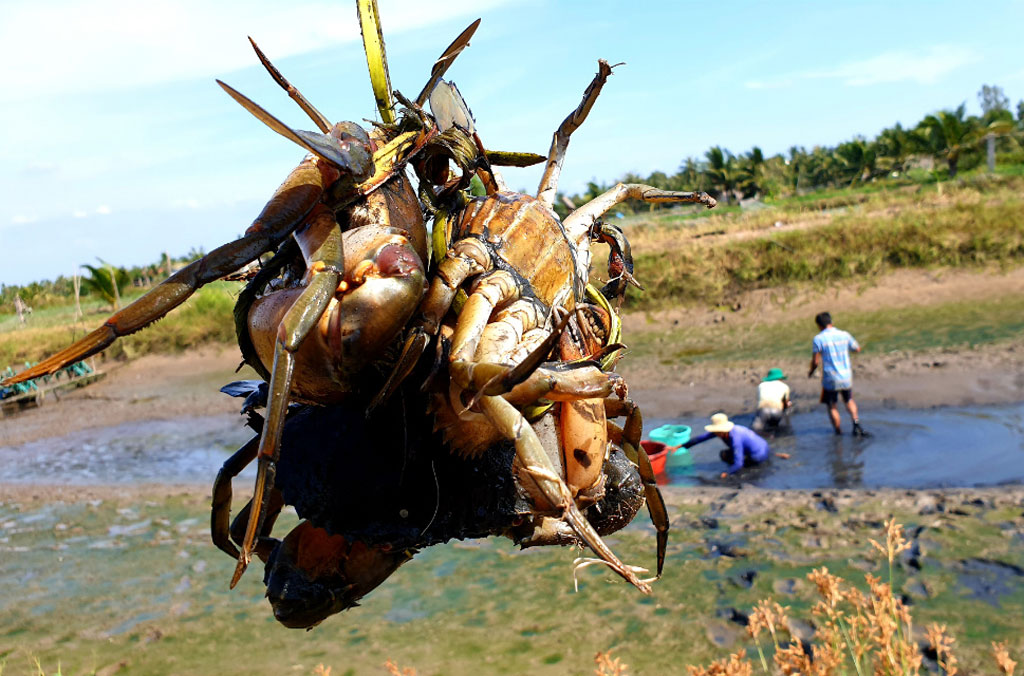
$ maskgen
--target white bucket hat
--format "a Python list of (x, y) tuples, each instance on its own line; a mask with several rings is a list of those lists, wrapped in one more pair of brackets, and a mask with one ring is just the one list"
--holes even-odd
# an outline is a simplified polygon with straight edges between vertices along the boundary
[(734, 426), (734, 422), (733, 424), (724, 413), (717, 413), (711, 416), (711, 424), (705, 426), (705, 430), (712, 433), (723, 432), (730, 432)]

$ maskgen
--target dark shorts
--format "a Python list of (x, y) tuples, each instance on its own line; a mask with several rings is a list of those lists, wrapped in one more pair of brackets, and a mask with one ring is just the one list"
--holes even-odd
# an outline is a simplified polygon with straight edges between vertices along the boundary
[[(732, 465), (735, 458), (734, 450), (730, 448), (725, 448), (720, 453), (720, 459), (728, 465)], [(744, 467), (749, 467), (756, 466), (758, 463), (749, 456), (744, 456)]]
[(835, 405), (841, 395), (844, 403), (849, 402), (852, 397), (852, 388), (835, 390), (828, 390), (823, 388), (820, 399), (820, 403), (831, 405)]

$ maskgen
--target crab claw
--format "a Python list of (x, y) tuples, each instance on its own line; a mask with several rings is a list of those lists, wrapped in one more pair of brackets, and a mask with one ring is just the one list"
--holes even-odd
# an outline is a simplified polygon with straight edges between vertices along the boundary
[(302, 522), (288, 534), (272, 553), (266, 565), (264, 580), (275, 618), (287, 627), (310, 629), (331, 615), (358, 605), (359, 600), (382, 583), (401, 565), (412, 558), (416, 550), (391, 550), (386, 547), (374, 547), (358, 541), (350, 541), (340, 535), (332, 535), (308, 522)]

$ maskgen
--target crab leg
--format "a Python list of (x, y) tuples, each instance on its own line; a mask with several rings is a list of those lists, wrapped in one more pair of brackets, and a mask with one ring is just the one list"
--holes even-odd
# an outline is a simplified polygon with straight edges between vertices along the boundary
[(626, 416), (624, 428), (620, 428), (609, 421), (609, 435), (616, 443), (621, 436), (621, 445), (624, 451), (631, 460), (635, 458), (644, 487), (648, 510), (657, 532), (657, 559), (656, 578), (660, 578), (664, 566), (670, 523), (666, 506), (656, 482), (654, 472), (647, 454), (640, 442), (643, 424), (640, 409), (631, 400), (609, 398), (604, 400), (607, 418)]
[(310, 118), (324, 134), (330, 132), (332, 126), (325, 116), (316, 109), (280, 72), (263, 53), (253, 39), (249, 36), (249, 40), (259, 59), (276, 83), (284, 89), (288, 94)]
[(241, 552), (230, 586), (235, 586), (249, 563), (256, 535), (261, 529), (262, 515), (269, 506), (271, 492), (266, 489), (273, 484), (280, 451), (280, 440), (285, 420), (295, 363), (294, 355), (309, 332), (319, 321), (338, 288), (344, 266), (342, 231), (337, 226), (332, 211), (325, 207), (319, 207), (313, 214), (307, 227), (311, 230), (326, 232), (319, 247), (309, 255), (308, 279), (304, 289), (284, 316), (279, 326), (269, 384), (267, 412), (258, 452), (258, 471), (250, 513)]
[(585, 91), (582, 102), (561, 124), (554, 134), (545, 169), (538, 188), (537, 198), (549, 208), (553, 206), (562, 165), (571, 135), (584, 122), (613, 68), (604, 59), (598, 61), (599, 71)]
[(651, 587), (637, 577), (633, 570), (621, 562), (600, 537), (574, 503), (568, 488), (556, 472), (544, 450), (536, 433), (518, 410), (501, 397), (483, 396), (479, 402), (479, 407), (488, 420), (507, 438), (514, 442), (518, 461), (526, 474), (532, 478), (541, 492), (549, 503), (560, 506), (564, 511), (564, 518), (584, 542), (617, 573), (645, 593), (650, 593)]
[(619, 184), (575, 210), (562, 222), (570, 235), (582, 228), (588, 228), (595, 221), (615, 205), (627, 200), (635, 200), (651, 203), (700, 203), (712, 208), (717, 204), (716, 200), (703, 192), (682, 192), (661, 190), (652, 186), (641, 184)]
[(479, 26), (481, 19), (477, 19), (466, 28), (445, 50), (432, 67), (430, 78), (416, 98), (416, 104), (421, 107), (426, 103), (434, 88), (460, 53), (470, 45), (469, 41)]
[(391, 396), (419, 360), (429, 341), (429, 337), (436, 334), (442, 318), (449, 310), (461, 285), (469, 276), (490, 270), (492, 266), (491, 258), (485, 246), (478, 240), (470, 238), (456, 242), (446, 257), (438, 266), (437, 271), (421, 304), (421, 313), (405, 342), (398, 361), (385, 384), (367, 407), (372, 410)]
[(236, 560), (240, 553), (231, 541), (229, 534), (230, 510), (232, 499), (232, 491), (231, 480), (241, 472), (257, 455), (259, 440), (259, 435), (255, 435), (227, 460), (223, 464), (216, 477), (212, 490), (211, 513), (211, 538), (216, 546)]
[(319, 200), (323, 191), (324, 179), (316, 159), (308, 159), (296, 167), (277, 191), (243, 237), (215, 249), (205, 256), (180, 270), (149, 292), (109, 318), (103, 325), (70, 346), (3, 382), (4, 386), (49, 374), (104, 350), (118, 338), (136, 332), (164, 316), (187, 299), (200, 287), (240, 268), (281, 243), (301, 222)]

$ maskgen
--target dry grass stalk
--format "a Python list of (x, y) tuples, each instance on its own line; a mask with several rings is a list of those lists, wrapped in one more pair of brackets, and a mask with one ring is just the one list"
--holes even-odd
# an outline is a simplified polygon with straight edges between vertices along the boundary
[(384, 666), (392, 676), (416, 676), (416, 669), (409, 667), (402, 669), (394, 662), (389, 659), (385, 662)]
[(1010, 658), (1005, 642), (998, 643), (992, 642), (992, 648), (994, 657), (1001, 672), (1005, 676), (1013, 676), (1014, 670), (1017, 663)]
[(753, 672), (752, 666), (746, 659), (746, 652), (742, 649), (737, 652), (717, 661), (713, 662), (707, 667), (691, 666), (687, 666), (689, 676), (752, 676)]
[(956, 656), (952, 653), (952, 646), (955, 641), (955, 639), (946, 633), (947, 629), (946, 625), (940, 625), (937, 623), (932, 623), (927, 628), (926, 636), (932, 648), (936, 653), (936, 659), (939, 666), (947, 676), (953, 676), (958, 673)]
[(628, 665), (622, 662), (620, 658), (612, 656), (612, 649), (605, 652), (597, 652), (594, 659), (597, 666), (594, 672), (596, 676), (629, 676), (626, 670)]
[(322, 663), (317, 665), (313, 672), (313, 676), (331, 676), (332, 667), (328, 666), (325, 667)]

